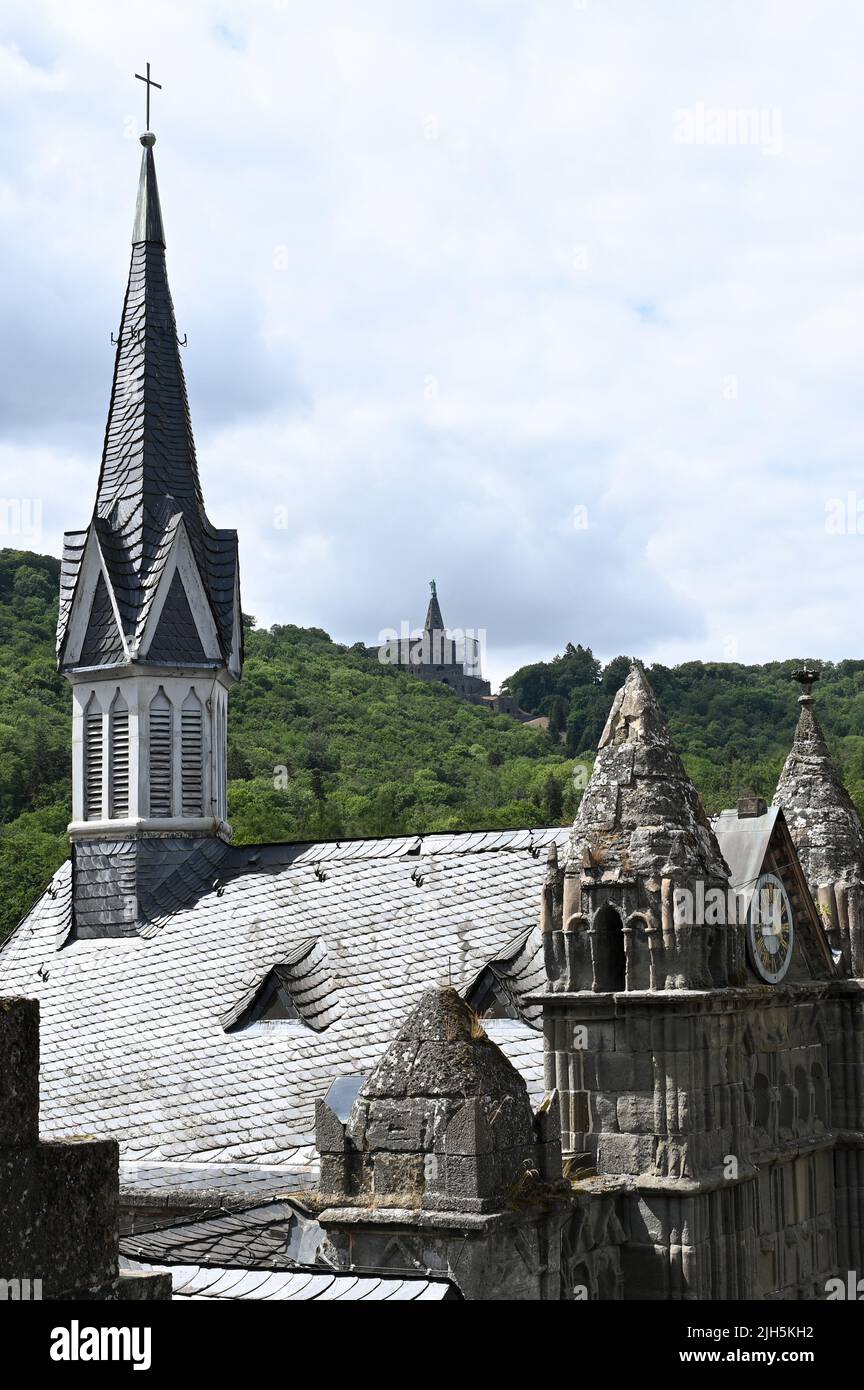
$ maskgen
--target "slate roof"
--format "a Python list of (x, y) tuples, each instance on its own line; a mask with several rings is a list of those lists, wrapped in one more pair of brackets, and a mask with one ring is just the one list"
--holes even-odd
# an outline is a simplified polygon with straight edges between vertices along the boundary
[(763, 871), (767, 851), (778, 817), (778, 807), (770, 807), (762, 815), (751, 817), (739, 817), (736, 810), (725, 810), (712, 818), (711, 823), (730, 874), (730, 884), (747, 909), (759, 878)]
[(85, 639), (80, 653), (79, 664), (83, 666), (93, 666), (120, 662), (124, 659), (123, 643), (115, 618), (104, 576), (100, 573), (92, 601)]
[(217, 1214), (206, 1218), (178, 1223), (163, 1229), (121, 1236), (120, 1252), (130, 1258), (151, 1263), (270, 1269), (293, 1269), (299, 1264), (314, 1265), (326, 1233), (316, 1220), (300, 1211), (292, 1203), (275, 1201), (238, 1212)]
[(183, 654), (187, 660), (193, 663), (203, 663), (207, 660), (179, 572), (175, 569), (155, 633), (147, 651), (147, 661), (153, 663), (176, 662), (179, 654)]
[(201, 1212), (247, 1210), (251, 1204), (280, 1197), (308, 1186), (311, 1174), (316, 1172), (317, 1159), (313, 1145), (308, 1145), (295, 1150), (291, 1160), (281, 1165), (263, 1165), (259, 1163), (148, 1161), (121, 1159), (119, 1165), (120, 1187), (126, 1203), (131, 1206), (172, 1208), (179, 1206)]
[[(164, 1188), (209, 1186), (205, 1173), (229, 1165), (267, 1168), (287, 1191), (314, 1182), (314, 1105), (338, 1075), (369, 1074), (422, 989), (450, 978), (464, 993), (487, 963), (513, 957), (513, 941), (534, 935), (524, 960), (535, 960), (546, 847), (567, 842), (567, 828), (233, 848), (205, 841), (197, 871), (169, 874), (157, 890), (161, 908), (140, 937), (76, 940), (70, 930), (70, 871), (67, 863), (0, 953), (0, 994), (38, 997), (42, 1007), (42, 1133), (48, 1138), (82, 1132), (119, 1139), (128, 1182), (143, 1188), (157, 1172)], [(327, 979), (332, 1020), (320, 1031), (298, 1025), (225, 1030), (275, 965), (289, 962), (314, 938), (316, 982)], [(523, 1074), (535, 1103), (543, 1094), (543, 1042), (538, 1019), (528, 1012), (531, 1023), (509, 1020), (488, 1030)], [(534, 970), (525, 969), (524, 992), (535, 985)]]
[[(507, 999), (514, 1012), (523, 1021), (538, 1029), (542, 1027), (542, 1006), (534, 997), (545, 991), (546, 973), (541, 935), (533, 931), (527, 938), (521, 931), (512, 941), (507, 943), (497, 957), (486, 964), (471, 983), (471, 1002), (477, 1008), (472, 991), (487, 980), (494, 980), (500, 993)], [(508, 1031), (503, 1025), (510, 1023), (509, 1019), (489, 1019), (484, 1025), (488, 1034), (495, 1027), (505, 1037)]]
[(173, 1280), (173, 1299), (220, 1300), (248, 1299), (274, 1301), (438, 1301), (458, 1299), (460, 1295), (447, 1280), (340, 1274), (334, 1274), (319, 1270), (280, 1272), (235, 1268), (225, 1269), (190, 1266), (163, 1266), (144, 1263), (123, 1257), (120, 1262), (120, 1269), (131, 1272), (170, 1272)]
[[(238, 560), (236, 531), (214, 529), (205, 513), (167, 270), (152, 148), (147, 146), (143, 153), (129, 278), (118, 337), (113, 383), (94, 514), (89, 529), (95, 529), (125, 634), (133, 648), (141, 636), (180, 520), (184, 523), (213, 613), (225, 660), (232, 646)], [(88, 532), (74, 531), (65, 535), (57, 641), (60, 660)]]

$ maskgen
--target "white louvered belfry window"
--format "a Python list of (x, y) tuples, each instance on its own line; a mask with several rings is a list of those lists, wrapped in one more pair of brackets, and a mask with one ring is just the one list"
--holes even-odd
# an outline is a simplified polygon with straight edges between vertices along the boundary
[(227, 814), (227, 735), (226, 698), (224, 692), (219, 692), (218, 711), (218, 731), (217, 754), (218, 780), (218, 815), (224, 818)]
[(149, 763), (150, 817), (170, 817), (172, 813), (172, 762), (173, 754), (172, 741), (173, 711), (171, 703), (161, 688), (149, 705)]
[(109, 802), (111, 818), (123, 818), (129, 815), (129, 774), (130, 760), (129, 737), (129, 719), (128, 708), (122, 695), (118, 689), (112, 703), (109, 714), (109, 777), (110, 795)]
[(185, 699), (181, 711), (181, 805), (183, 816), (198, 817), (204, 814), (203, 801), (203, 708), (193, 688)]
[(98, 820), (102, 818), (103, 762), (103, 721), (102, 712), (94, 692), (84, 712), (84, 819), (89, 820)]

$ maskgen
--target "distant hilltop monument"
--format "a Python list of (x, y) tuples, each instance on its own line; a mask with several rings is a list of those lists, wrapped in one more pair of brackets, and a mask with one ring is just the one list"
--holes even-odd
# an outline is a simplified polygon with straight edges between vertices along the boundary
[(481, 629), (446, 629), (438, 597), (436, 580), (430, 580), (431, 593), (422, 630), (411, 630), (407, 622), (403, 623), (400, 632), (391, 629), (381, 635), (385, 640), (377, 647), (380, 663), (399, 666), (424, 681), (444, 684), (460, 697), (472, 703), (485, 705), (495, 711), (523, 720), (529, 719), (511, 695), (492, 695), (490, 683), (482, 676), (482, 653), (486, 633)]

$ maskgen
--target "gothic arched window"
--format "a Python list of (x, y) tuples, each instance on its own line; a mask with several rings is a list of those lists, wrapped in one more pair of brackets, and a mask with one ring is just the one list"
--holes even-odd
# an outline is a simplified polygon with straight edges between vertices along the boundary
[(103, 815), (103, 719), (101, 707), (94, 692), (91, 696), (84, 713), (84, 819), (89, 820), (101, 820)]
[(168, 817), (172, 816), (173, 786), (172, 766), (173, 750), (173, 707), (161, 687), (149, 706), (149, 759), (150, 817)]
[(111, 705), (109, 713), (109, 814), (111, 818), (121, 818), (129, 815), (129, 720), (128, 707), (122, 693), (118, 690)]
[(183, 816), (201, 817), (204, 813), (203, 802), (203, 709), (193, 687), (184, 701), (181, 710), (181, 808)]

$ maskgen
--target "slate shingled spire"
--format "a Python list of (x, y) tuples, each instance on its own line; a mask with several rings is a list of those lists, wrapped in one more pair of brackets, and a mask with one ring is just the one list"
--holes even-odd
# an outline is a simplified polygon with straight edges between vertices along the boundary
[(133, 245), (148, 242), (161, 245), (164, 249), (165, 241), (153, 152), (156, 137), (149, 132), (139, 137), (144, 148), (132, 240)]
[(118, 336), (112, 389), (94, 511), (88, 528), (65, 536), (58, 629), (58, 665), (73, 686), (73, 813), (69, 831), (73, 846), (73, 914), (78, 937), (132, 935), (148, 920), (166, 876), (189, 871), (190, 858), (201, 855), (211, 867), (231, 835), (227, 819), (227, 698), (243, 667), (237, 532), (215, 529), (205, 512), (166, 264), (165, 237), (153, 155), (154, 135), (144, 134), (128, 283)]
[(131, 263), (117, 346), (112, 390), (94, 516), (87, 531), (67, 533), (61, 581), (61, 604), (58, 625), (58, 655), (62, 667), (75, 664), (68, 651), (70, 617), (88, 538), (95, 534), (131, 660), (139, 656), (149, 614), (179, 523), (183, 522), (217, 632), (222, 661), (239, 671), (242, 655), (236, 531), (213, 528), (204, 507), (172, 301), (167, 276), (164, 234), (153, 153), (154, 135), (142, 135), (143, 150), (133, 235)]

